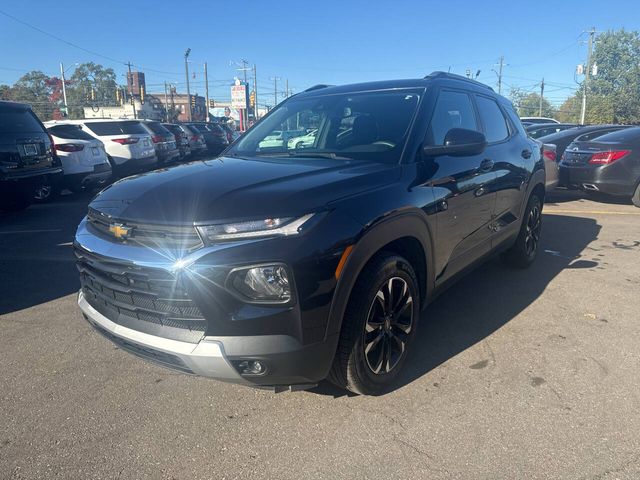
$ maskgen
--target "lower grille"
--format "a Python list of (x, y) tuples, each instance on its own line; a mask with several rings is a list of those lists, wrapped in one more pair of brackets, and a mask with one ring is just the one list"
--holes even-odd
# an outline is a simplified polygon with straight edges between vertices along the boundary
[(172, 369), (178, 370), (184, 373), (193, 374), (193, 371), (188, 367), (183, 362), (179, 357), (131, 342), (114, 335), (95, 324), (93, 324), (97, 331), (105, 337), (124, 350), (134, 355)]
[(164, 270), (137, 266), (112, 259), (99, 256), (77, 247), (75, 251), (83, 294), (90, 305), (113, 322), (133, 329), (154, 335), (192, 343), (196, 343), (203, 337), (206, 327), (206, 322), (199, 308), (189, 297), (180, 280)]

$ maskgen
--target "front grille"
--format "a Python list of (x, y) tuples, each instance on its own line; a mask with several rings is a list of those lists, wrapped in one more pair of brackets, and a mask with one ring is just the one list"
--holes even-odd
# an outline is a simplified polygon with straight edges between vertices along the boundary
[[(113, 241), (122, 242), (159, 249), (168, 249), (186, 251), (192, 251), (203, 246), (202, 241), (194, 226), (184, 226), (152, 225), (126, 221), (120, 221), (89, 207), (87, 218), (88, 227), (91, 231), (101, 237)], [(129, 233), (126, 238), (117, 239), (109, 228), (116, 224), (129, 228)]]
[(114, 259), (99, 256), (77, 247), (75, 251), (82, 289), (87, 302), (99, 312), (114, 322), (132, 329), (158, 336), (188, 342), (197, 343), (204, 334), (206, 322), (198, 306), (191, 300), (180, 279), (161, 269), (141, 267)]

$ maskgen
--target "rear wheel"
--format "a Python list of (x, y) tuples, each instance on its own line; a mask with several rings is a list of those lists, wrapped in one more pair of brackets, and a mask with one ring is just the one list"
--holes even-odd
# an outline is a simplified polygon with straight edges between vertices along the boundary
[(390, 388), (400, 372), (405, 361), (409, 345), (415, 336), (419, 311), (419, 298), (417, 278), (410, 264), (402, 257), (389, 253), (382, 253), (373, 258), (360, 274), (351, 294), (343, 322), (337, 353), (328, 379), (338, 386), (359, 394), (370, 395), (380, 394)]
[(634, 195), (632, 196), (632, 200), (633, 204), (637, 207), (640, 207), (640, 183), (639, 183), (636, 188)]
[(36, 202), (43, 203), (49, 202), (53, 200), (59, 196), (60, 192), (58, 186), (47, 180), (45, 180), (35, 188), (34, 198)]
[(542, 201), (535, 192), (530, 198), (526, 208), (519, 234), (514, 245), (500, 256), (507, 265), (519, 268), (525, 268), (531, 265), (537, 255), (542, 226)]

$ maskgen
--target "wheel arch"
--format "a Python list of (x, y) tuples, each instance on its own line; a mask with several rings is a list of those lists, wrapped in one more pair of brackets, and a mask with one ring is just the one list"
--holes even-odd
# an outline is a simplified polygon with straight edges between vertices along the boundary
[(337, 283), (330, 310), (327, 328), (327, 336), (335, 335), (340, 332), (344, 315), (351, 292), (363, 269), (372, 258), (381, 251), (388, 251), (404, 257), (412, 264), (419, 282), (421, 306), (427, 305), (429, 299), (429, 295), (433, 290), (433, 238), (428, 224), (421, 211), (401, 214), (384, 220), (367, 229), (354, 244), (342, 270)]

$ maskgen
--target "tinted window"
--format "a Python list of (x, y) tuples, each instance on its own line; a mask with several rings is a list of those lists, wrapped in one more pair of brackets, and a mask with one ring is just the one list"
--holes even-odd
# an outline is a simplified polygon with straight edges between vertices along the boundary
[(110, 135), (131, 134), (139, 134), (148, 135), (148, 133), (140, 123), (135, 121), (108, 121), (104, 122), (88, 122), (84, 125), (97, 135), (102, 135), (106, 136)]
[(497, 103), (493, 100), (489, 98), (481, 96), (477, 96), (477, 101), (480, 117), (484, 126), (485, 134), (488, 143), (497, 142), (506, 139), (509, 135), (507, 124), (503, 114)]
[(445, 136), (450, 129), (457, 128), (462, 128), (472, 130), (479, 130), (477, 124), (473, 107), (469, 95), (465, 93), (449, 91), (442, 91), (439, 95), (431, 121), (429, 131), (433, 145), (443, 145)]
[(0, 108), (0, 132), (10, 132), (14, 133), (27, 132), (44, 132), (42, 127), (31, 110), (27, 109), (13, 108)]
[(602, 136), (597, 138), (598, 142), (625, 142), (636, 141), (640, 140), (640, 127), (635, 127), (621, 130), (611, 133)]
[(170, 132), (164, 127), (159, 123), (155, 122), (146, 122), (145, 124), (150, 130), (159, 135), (163, 135), (167, 136), (172, 132)]
[(507, 113), (513, 124), (520, 134), (527, 136), (524, 128), (524, 123), (520, 119), (513, 108), (510, 102), (509, 104), (504, 107)]
[(574, 140), (578, 141), (588, 141), (619, 130), (621, 129), (608, 129), (606, 130), (598, 130), (584, 134)]
[(65, 139), (88, 140), (94, 140), (94, 137), (85, 132), (77, 125), (57, 125), (48, 128), (49, 132), (53, 135), (59, 138)]

